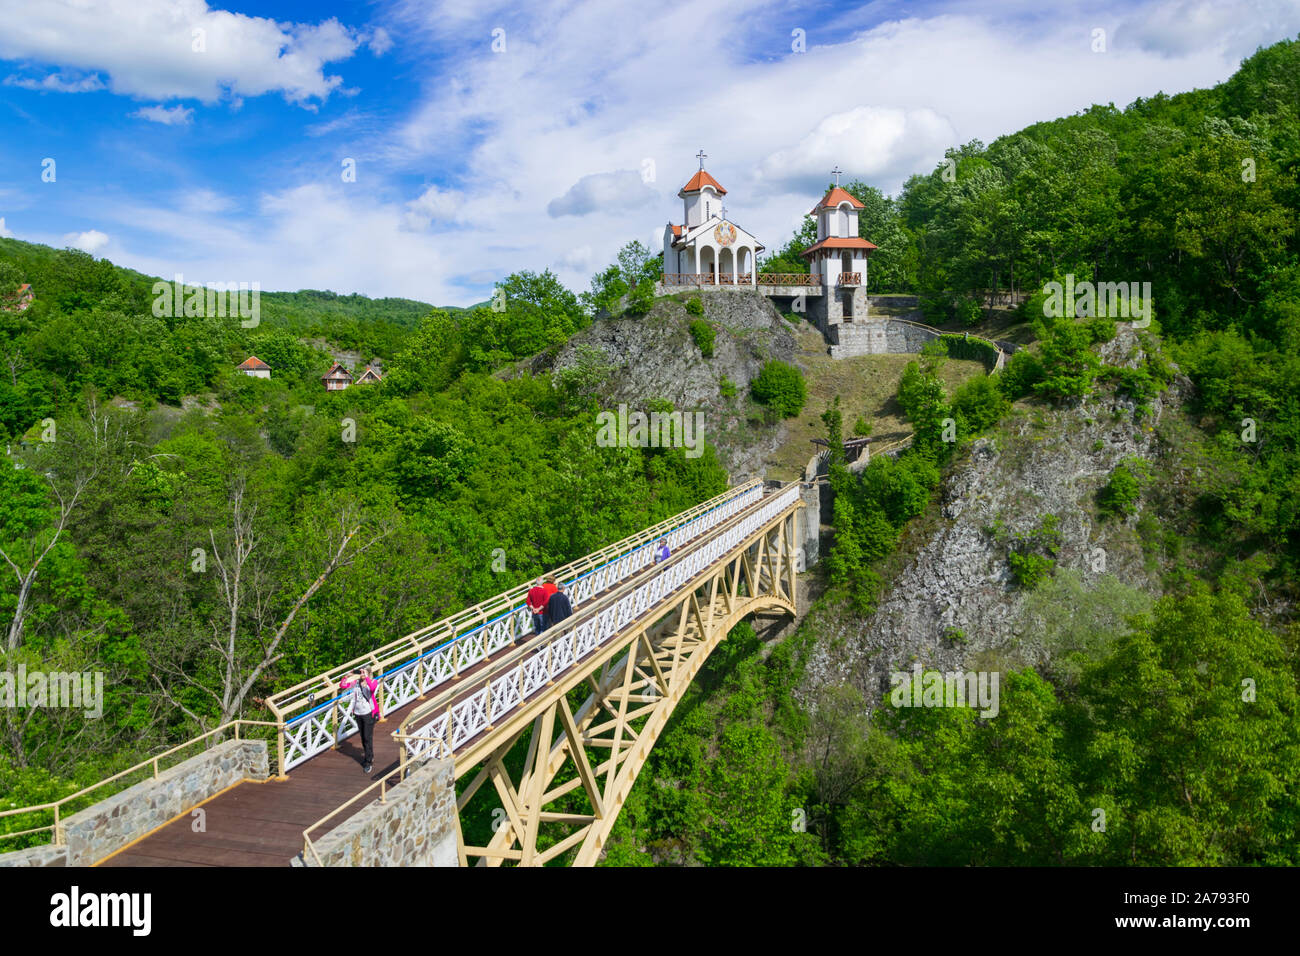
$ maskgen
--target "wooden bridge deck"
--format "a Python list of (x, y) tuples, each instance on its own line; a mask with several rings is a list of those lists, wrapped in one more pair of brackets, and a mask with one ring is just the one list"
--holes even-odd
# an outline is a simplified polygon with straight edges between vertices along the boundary
[[(206, 832), (194, 832), (192, 810), (98, 864), (113, 867), (152, 866), (284, 866), (303, 849), (303, 830), (385, 775), (396, 784), (399, 752), (391, 733), (405, 713), (419, 704), (418, 699), (389, 715), (374, 728), (374, 770), (368, 776), (360, 771), (361, 745), (358, 734), (341, 741), (337, 749), (326, 751), (294, 768), (286, 781), (244, 782), (227, 789), (204, 803)], [(316, 839), (370, 803), (362, 799), (311, 835)]]

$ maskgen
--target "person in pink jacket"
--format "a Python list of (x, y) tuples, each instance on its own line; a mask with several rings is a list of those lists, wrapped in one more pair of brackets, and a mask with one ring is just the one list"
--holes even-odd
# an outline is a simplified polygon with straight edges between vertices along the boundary
[(340, 684), (340, 691), (351, 689), (352, 693), (345, 696), (343, 704), (353, 716), (359, 731), (363, 747), (362, 769), (367, 775), (373, 770), (373, 739), (375, 723), (381, 718), (381, 710), (378, 680), (373, 678), (371, 668), (364, 664), (358, 670), (346, 675)]

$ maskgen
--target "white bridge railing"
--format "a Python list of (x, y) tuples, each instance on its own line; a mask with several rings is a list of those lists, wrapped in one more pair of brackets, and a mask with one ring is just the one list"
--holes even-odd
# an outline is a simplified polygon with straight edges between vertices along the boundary
[(761, 508), (674, 560), (635, 589), (590, 615), (579, 615), (545, 635), (514, 666), (495, 674), (486, 674), (477, 679), (481, 685), (473, 694), (448, 703), (433, 701), (412, 713), (394, 735), (405, 745), (407, 759), (420, 759), (433, 748), (439, 757), (449, 756), (512, 709), (537, 693), (598, 648), (615, 638), (621, 629), (670, 596), (676, 595), (692, 580), (719, 561), (800, 498), (798, 484), (792, 484), (770, 496)]
[[(532, 635), (532, 617), (525, 604), (527, 585), (520, 589), (517, 602), (503, 612), (434, 647), (422, 649), (415, 643), (408, 658), (381, 673), (381, 705), (387, 714), (460, 675), (466, 669), (517, 640)], [(756, 481), (739, 489), (732, 497), (670, 528), (601, 565), (567, 579), (561, 578), (575, 607), (621, 583), (653, 563), (654, 544), (663, 537), (672, 550), (723, 523), (764, 497), (762, 483)], [(346, 696), (329, 693), (329, 698), (284, 723), (282, 743), (285, 771), (345, 740), (357, 731), (356, 722), (343, 704)]]

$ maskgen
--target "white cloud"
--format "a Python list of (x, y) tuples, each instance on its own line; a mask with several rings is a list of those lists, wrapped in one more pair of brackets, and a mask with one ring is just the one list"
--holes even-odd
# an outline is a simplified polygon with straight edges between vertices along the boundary
[(1127, 16), (1117, 27), (1113, 37), (1115, 45), (1134, 43), (1137, 47), (1169, 56), (1184, 56), (1207, 48), (1218, 49), (1237, 57), (1247, 56), (1260, 46), (1274, 42), (1282, 36), (1294, 36), (1300, 29), (1300, 6), (1293, 0), (1255, 0), (1236, 4), (1205, 0), (1168, 0), (1152, 4), (1139, 14)]
[(381, 56), (393, 47), (394, 42), (388, 32), (383, 27), (376, 27), (371, 34), (367, 43), (372, 53), (376, 56)]
[(590, 245), (583, 245), (561, 255), (555, 264), (562, 269), (583, 272), (594, 273), (597, 267), (604, 264), (597, 260)]
[(861, 106), (828, 116), (794, 145), (774, 151), (759, 164), (759, 175), (764, 182), (793, 191), (818, 193), (828, 180), (832, 166), (851, 167), (850, 178), (857, 177), (875, 181), (894, 181), (933, 164), (933, 157), (942, 156), (945, 147), (954, 144), (955, 132), (951, 123), (930, 109), (908, 110), (886, 107)]
[(417, 198), (407, 203), (403, 221), (405, 228), (417, 231), (427, 229), (435, 222), (453, 223), (464, 218), (465, 212), (464, 206), (465, 198), (459, 191), (446, 189), (434, 185), (429, 187)]
[(178, 106), (169, 108), (161, 106), (144, 107), (129, 114), (130, 117), (143, 119), (166, 125), (189, 125), (192, 121), (194, 109)]
[(205, 0), (131, 0), (130, 4), (107, 0), (50, 0), (36, 5), (25, 0), (0, 0), (0, 58), (51, 64), (82, 71), (98, 71), (107, 74), (112, 92), (155, 101), (189, 97), (210, 104), (222, 98), (280, 92), (289, 101), (305, 105), (312, 100), (324, 101), (341, 82), (341, 77), (325, 75), (325, 64), (351, 57), (359, 41), (334, 18), (315, 24), (286, 23), (209, 8)]
[(65, 245), (93, 254), (108, 244), (110, 238), (102, 232), (93, 229), (79, 233), (70, 233), (64, 236)]
[(194, 188), (177, 195), (176, 206), (186, 213), (194, 215), (214, 215), (224, 213), (234, 208), (235, 204), (230, 198), (207, 188)]
[(0, 238), (14, 238), (14, 233), (7, 228), (4, 217), (0, 217)]
[(657, 199), (657, 193), (646, 184), (639, 173), (629, 170), (619, 170), (613, 172), (590, 174), (582, 177), (561, 196), (551, 201), (547, 206), (547, 214), (552, 217), (569, 216), (584, 216), (599, 210), (609, 211), (638, 208)]
[(56, 72), (39, 79), (12, 75), (5, 78), (3, 85), (38, 91), (75, 93), (100, 91), (106, 88), (101, 78), (96, 74), (92, 73), (85, 76), (75, 77)]

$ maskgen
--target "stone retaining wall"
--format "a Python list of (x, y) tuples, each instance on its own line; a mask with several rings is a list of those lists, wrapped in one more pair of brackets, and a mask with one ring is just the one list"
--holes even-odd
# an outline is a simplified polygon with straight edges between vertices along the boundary
[(453, 763), (449, 760), (429, 760), (388, 791), (384, 804), (377, 799), (314, 842), (317, 857), (310, 852), (291, 861), (295, 866), (457, 866), (457, 815)]
[(937, 338), (941, 334), (904, 321), (886, 318), (857, 321), (830, 326), (827, 334), (831, 344), (830, 352), (834, 358), (873, 354), (898, 354), (919, 352), (925, 344)]
[(140, 838), (230, 786), (245, 779), (266, 779), (269, 775), (268, 747), (264, 740), (229, 740), (161, 772), (157, 779), (148, 779), (69, 817), (63, 824), (67, 854), (67, 866), (91, 865)]
[(6, 853), (0, 855), (0, 867), (62, 867), (67, 866), (67, 848), (63, 846), (44, 845)]

